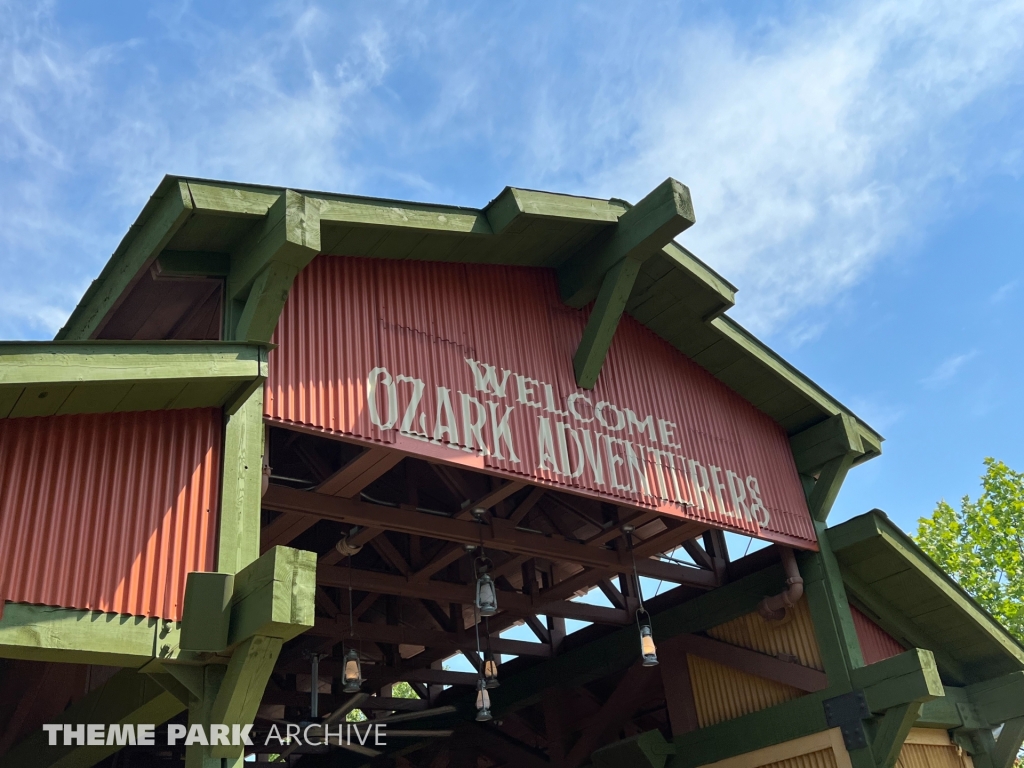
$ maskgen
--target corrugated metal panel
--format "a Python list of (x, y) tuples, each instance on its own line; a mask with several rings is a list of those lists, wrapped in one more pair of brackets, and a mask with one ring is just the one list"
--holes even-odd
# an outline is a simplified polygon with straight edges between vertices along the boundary
[(222, 421), (219, 408), (11, 419), (0, 421), (0, 558), (0, 599), (13, 601), (180, 620), (186, 573), (213, 569), (219, 482)]
[(754, 676), (694, 655), (687, 655), (698, 721), (701, 728), (780, 704), (805, 694), (799, 689), (770, 680)]
[(782, 654), (795, 656), (802, 665), (820, 670), (824, 669), (807, 601), (804, 596), (793, 608), (788, 610), (786, 618), (778, 622), (765, 621), (756, 611), (708, 630), (708, 635), (728, 643), (775, 656)]
[(860, 644), (865, 664), (871, 664), (898, 655), (906, 650), (903, 646), (868, 617), (852, 605), (851, 611), (855, 628)]
[(973, 763), (970, 756), (954, 745), (938, 745), (911, 743), (904, 744), (901, 750), (897, 765), (901, 768), (973, 768)]
[[(571, 362), (589, 313), (562, 306), (552, 270), (482, 265), (413, 262), (319, 256), (298, 276), (275, 334), (265, 409), (270, 418), (359, 439), (388, 443), (404, 451), (555, 484), (600, 497), (624, 499), (668, 513), (799, 546), (815, 546), (813, 528), (784, 429), (631, 317), (623, 317), (597, 384), (592, 392), (577, 389)], [(486, 385), (473, 372), (486, 372), (493, 365), (494, 379)], [(701, 480), (712, 487), (709, 494), (697, 494)], [(750, 503), (756, 492), (763, 506)]]
[(837, 763), (835, 755), (832, 749), (828, 748), (789, 758), (760, 766), (760, 768), (837, 768)]

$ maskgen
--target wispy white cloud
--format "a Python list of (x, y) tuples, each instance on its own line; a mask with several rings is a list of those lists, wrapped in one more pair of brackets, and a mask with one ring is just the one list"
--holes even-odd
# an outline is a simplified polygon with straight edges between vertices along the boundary
[[(792, 345), (811, 339), (828, 324), (828, 307), (946, 208), (944, 189), (964, 182), (978, 125), (1005, 113), (1024, 77), (1024, 4), (1019, 0), (985, 0), (967, 5), (946, 0), (846, 0), (812, 11), (799, 4), (762, 24), (688, 11), (672, 3), (625, 7), (589, 3), (551, 8), (439, 6), (418, 1), (338, 6), (293, 0), (249, 6), (237, 18), (187, 3), (158, 4), (139, 32), (93, 43), (77, 29), (60, 26), (56, 8), (0, 2), (0, 139), (0, 190), (20, 224), (0, 231), (0, 265), (11, 279), (0, 290), (0, 337), (54, 331), (165, 172), (479, 205), (506, 183), (637, 199), (670, 174), (691, 186), (699, 219), (683, 241), (741, 288), (736, 314), (758, 332), (781, 332)], [(1024, 163), (1006, 136), (1003, 145), (986, 146), (984, 163), (1007, 173)]]
[(1002, 285), (990, 296), (990, 304), (1000, 304), (1010, 296), (1016, 289), (1019, 283), (1019, 280), (1012, 280)]
[(933, 389), (941, 387), (950, 381), (961, 371), (964, 366), (978, 355), (978, 351), (972, 351), (949, 357), (942, 361), (934, 370), (921, 380), (922, 385)]
[[(833, 4), (831, 14), (810, 13), (770, 32), (753, 48), (732, 25), (664, 28), (648, 46), (665, 54), (647, 58), (647, 72), (606, 75), (626, 81), (601, 105), (618, 120), (577, 145), (549, 138), (560, 115), (554, 108), (536, 120), (538, 163), (547, 164), (552, 146), (564, 166), (586, 166), (587, 155), (599, 157), (591, 177), (603, 193), (639, 196), (669, 173), (687, 182), (693, 192), (698, 223), (683, 236), (690, 248), (741, 286), (737, 313), (758, 332), (773, 331), (788, 323), (814, 326), (800, 315), (822, 308), (864, 277), (876, 262), (946, 209), (939, 191), (969, 175), (964, 167), (977, 124), (1003, 109), (985, 100), (1021, 84), (1024, 70), (1024, 4), (1016, 0), (973, 3), (892, 1)], [(587, 137), (586, 114), (563, 126), (563, 136)], [(624, 142), (630, 149), (607, 159), (601, 154), (605, 144)], [(627, 60), (632, 39), (610, 54), (610, 60)]]

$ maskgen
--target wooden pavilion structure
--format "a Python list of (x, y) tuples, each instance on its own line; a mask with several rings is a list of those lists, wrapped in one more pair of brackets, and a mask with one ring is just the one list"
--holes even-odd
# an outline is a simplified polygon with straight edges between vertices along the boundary
[[(53, 342), (0, 342), (0, 766), (240, 766), (248, 760), (302, 766), (760, 768), (1009, 768), (1024, 738), (1024, 649), (877, 509), (831, 528), (826, 519), (849, 469), (881, 453), (880, 435), (728, 317), (736, 289), (673, 239), (695, 221), (688, 189), (671, 178), (637, 204), (508, 188), (482, 210), (167, 177)], [(357, 747), (177, 745), (48, 744), (41, 724), (204, 724), (253, 725), (255, 735), (286, 723), (340, 722), (356, 709), (390, 729), (387, 744)], [(771, 541), (752, 555), (730, 557), (725, 531)], [(493, 660), (500, 686), (489, 690), (491, 719), (480, 720), (477, 687)], [(640, 625), (652, 629), (659, 664), (643, 664)], [(361, 668), (354, 686), (345, 675), (353, 654)], [(647, 578), (663, 584), (656, 596), (641, 593)], [(494, 589), (497, 607), (489, 611), (480, 590)], [(407, 683), (416, 698), (395, 696), (398, 683)], [(457, 655), (478, 671), (450, 669)]]

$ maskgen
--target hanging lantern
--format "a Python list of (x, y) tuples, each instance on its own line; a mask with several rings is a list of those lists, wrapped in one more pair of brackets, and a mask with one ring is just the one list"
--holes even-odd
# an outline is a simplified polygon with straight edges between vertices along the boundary
[(483, 678), (488, 689), (493, 689), (499, 687), (498, 672), (498, 664), (492, 651), (488, 648), (484, 653), (483, 674)]
[(645, 612), (646, 618), (640, 620), (638, 612), (638, 618), (640, 633), (642, 660), (642, 666), (647, 667), (657, 666), (659, 664), (656, 653), (656, 647), (653, 638), (649, 617)]
[(492, 720), (492, 716), (490, 710), (490, 700), (485, 679), (482, 678), (478, 680), (477, 689), (476, 707), (477, 707), (476, 721), (483, 722)]
[(487, 572), (490, 563), (485, 559), (481, 559), (478, 569), (478, 575), (476, 587), (476, 606), (481, 616), (485, 617), (494, 615), (498, 611), (495, 586), (493, 581)]
[(361, 674), (361, 666), (358, 653), (355, 649), (350, 649), (344, 657), (343, 692), (348, 693), (359, 693), (363, 680)]

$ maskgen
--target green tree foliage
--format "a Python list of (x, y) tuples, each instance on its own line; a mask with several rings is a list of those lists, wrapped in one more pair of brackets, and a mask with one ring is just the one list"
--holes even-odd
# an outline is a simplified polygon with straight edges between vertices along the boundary
[(999, 461), (988, 457), (985, 461), (986, 471), (982, 478), (982, 493), (975, 502), (966, 495), (961, 499), (959, 511), (941, 500), (931, 516), (919, 519), (916, 541), (922, 549), (1016, 637), (1024, 639), (1024, 474), (1015, 472)]

